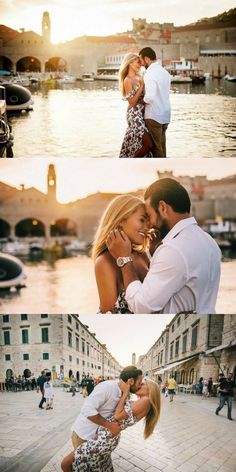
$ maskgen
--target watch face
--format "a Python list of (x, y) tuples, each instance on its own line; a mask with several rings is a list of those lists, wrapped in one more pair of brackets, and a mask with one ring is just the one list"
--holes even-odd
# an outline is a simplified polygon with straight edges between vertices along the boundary
[(124, 258), (123, 257), (119, 257), (116, 262), (117, 262), (118, 267), (123, 267), (125, 263)]

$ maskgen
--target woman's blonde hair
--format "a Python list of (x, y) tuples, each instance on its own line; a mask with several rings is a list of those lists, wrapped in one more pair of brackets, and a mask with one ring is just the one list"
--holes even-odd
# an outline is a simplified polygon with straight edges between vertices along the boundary
[(135, 59), (139, 58), (138, 54), (134, 53), (129, 53), (127, 54), (126, 54), (121, 64), (119, 71), (119, 85), (123, 96), (125, 96), (124, 84), (124, 80), (128, 74), (129, 66)]
[(145, 418), (144, 438), (146, 439), (152, 434), (157, 423), (159, 419), (161, 406), (161, 399), (160, 390), (158, 386), (155, 382), (151, 380), (147, 380), (146, 382), (148, 386), (149, 392), (149, 398), (151, 405), (149, 410)]
[(121, 223), (121, 222), (127, 218), (137, 210), (140, 205), (144, 205), (143, 201), (139, 198), (131, 195), (122, 195), (116, 197), (110, 202), (103, 215), (96, 233), (93, 245), (92, 256), (93, 260), (96, 260), (98, 256), (104, 252), (107, 248), (106, 244), (106, 240), (110, 232), (118, 227)]

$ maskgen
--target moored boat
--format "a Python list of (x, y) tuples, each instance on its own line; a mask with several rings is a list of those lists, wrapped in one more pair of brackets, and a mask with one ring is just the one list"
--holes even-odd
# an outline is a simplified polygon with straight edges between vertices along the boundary
[(22, 262), (17, 258), (13, 256), (2, 253), (0, 253), (0, 290), (8, 290), (12, 287), (19, 289), (23, 287), (22, 282), (25, 280), (26, 276), (24, 272), (24, 266)]

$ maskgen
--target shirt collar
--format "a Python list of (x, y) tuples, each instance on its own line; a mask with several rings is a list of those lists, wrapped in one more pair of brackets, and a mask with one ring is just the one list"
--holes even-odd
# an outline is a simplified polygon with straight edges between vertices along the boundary
[(168, 233), (163, 239), (163, 243), (165, 243), (174, 238), (182, 231), (187, 227), (194, 224), (198, 224), (195, 218), (193, 217), (189, 217), (181, 220), (177, 223), (175, 225)]

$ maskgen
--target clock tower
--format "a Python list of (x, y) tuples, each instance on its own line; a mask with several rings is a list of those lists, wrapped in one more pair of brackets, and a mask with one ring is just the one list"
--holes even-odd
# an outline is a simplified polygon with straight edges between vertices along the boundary
[(49, 43), (51, 42), (51, 24), (50, 19), (49, 12), (45, 12), (43, 13), (42, 24), (42, 35), (46, 42)]
[(50, 199), (55, 201), (56, 199), (56, 177), (55, 166), (52, 164), (50, 164), (48, 169), (47, 182), (47, 193)]

